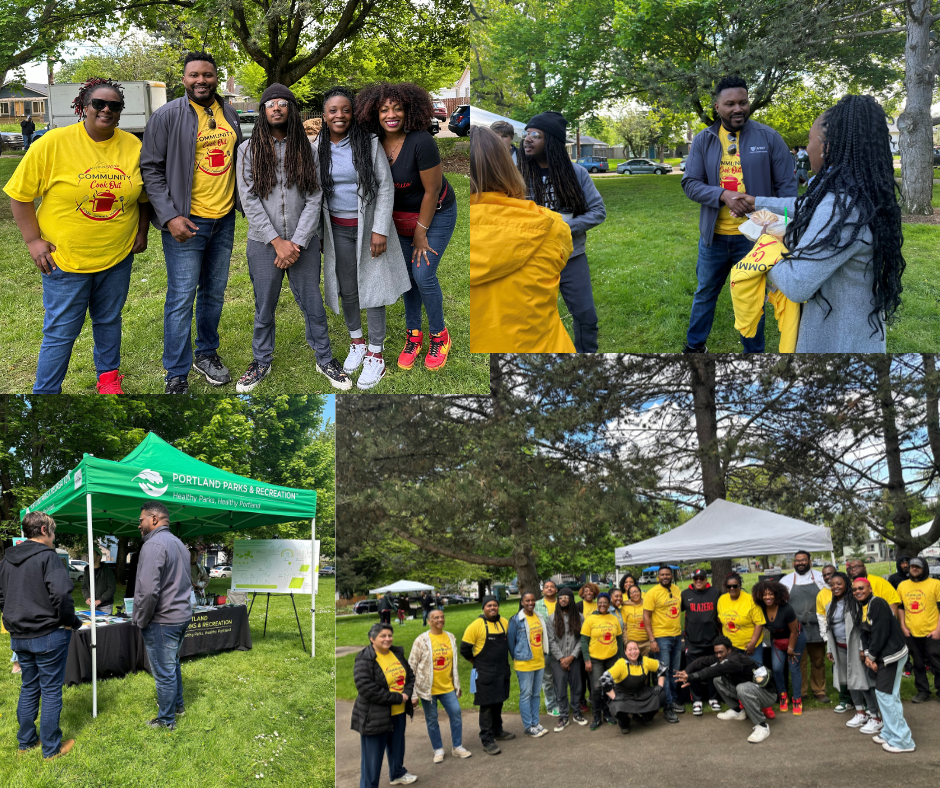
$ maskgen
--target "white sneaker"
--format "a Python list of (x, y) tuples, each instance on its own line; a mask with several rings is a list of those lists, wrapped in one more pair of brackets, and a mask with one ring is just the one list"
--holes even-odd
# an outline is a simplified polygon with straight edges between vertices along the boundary
[(754, 727), (752, 733), (747, 740), (752, 743), (758, 743), (763, 741), (770, 736), (769, 726), (762, 724)]
[(881, 745), (885, 744), (885, 740), (881, 737), (877, 735), (872, 738), (874, 743)]
[(464, 747), (460, 746), (452, 749), (452, 756), (463, 759), (471, 757), (472, 753), (467, 750)]
[(549, 731), (540, 724), (537, 724), (533, 729), (533, 736), (537, 738), (546, 735)]
[(439, 763), (443, 762), (444, 758), (444, 749), (438, 749), (434, 750), (433, 761), (435, 763)]
[(855, 715), (845, 723), (847, 727), (856, 728), (860, 728), (866, 724), (869, 719), (867, 714), (857, 711)]
[(701, 716), (703, 713), (703, 704), (700, 702), (694, 702), (692, 711), (694, 716)]
[(709, 701), (711, 709), (716, 712), (721, 712), (721, 702), (716, 699), (713, 699)]
[(364, 357), (363, 364), (363, 369), (357, 381), (357, 387), (364, 390), (369, 389), (375, 386), (381, 381), (385, 374), (386, 369), (384, 359), (380, 356), (368, 354)]
[(739, 711), (729, 709), (718, 714), (716, 718), (724, 720), (743, 720), (747, 718), (747, 714), (743, 709)]
[(866, 724), (859, 729), (862, 734), (871, 735), (879, 734), (883, 728), (883, 724), (882, 720), (874, 716), (870, 716)]
[(900, 753), (913, 752), (915, 749), (915, 747), (907, 748), (902, 748), (894, 747), (886, 742), (882, 744), (884, 750), (890, 753)]
[(399, 778), (392, 780), (390, 784), (394, 785), (403, 784), (409, 784), (413, 783), (417, 781), (418, 777), (407, 772)]
[(362, 364), (368, 349), (367, 343), (351, 343), (349, 353), (343, 365), (344, 371), (348, 374), (354, 373)]

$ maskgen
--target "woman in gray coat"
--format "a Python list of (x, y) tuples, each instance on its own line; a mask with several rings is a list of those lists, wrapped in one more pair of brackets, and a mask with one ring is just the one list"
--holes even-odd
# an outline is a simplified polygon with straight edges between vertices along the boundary
[[(353, 111), (353, 94), (347, 88), (335, 87), (325, 93), (323, 125), (316, 147), (323, 198), (324, 289), (327, 303), (336, 314), (341, 308), (351, 340), (350, 351), (343, 366), (346, 373), (352, 374), (362, 367), (357, 383), (358, 388), (367, 389), (377, 385), (385, 374), (383, 350), (386, 333), (386, 306), (394, 304), (411, 285), (406, 264), (399, 244), (387, 242), (394, 233), (393, 219), (394, 186), (388, 162), (378, 138), (356, 124)], [(364, 307), (367, 314), (368, 346), (363, 336), (360, 311)]]

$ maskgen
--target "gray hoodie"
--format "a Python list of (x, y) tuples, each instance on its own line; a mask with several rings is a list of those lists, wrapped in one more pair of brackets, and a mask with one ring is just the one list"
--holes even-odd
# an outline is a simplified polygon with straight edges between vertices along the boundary
[[(572, 164), (587, 204), (587, 212), (572, 218), (564, 217), (572, 235), (573, 250), (569, 258), (570, 259), (586, 252), (586, 232), (602, 223), (606, 220), (606, 209), (603, 199), (586, 169), (580, 165)], [(529, 186), (530, 198), (532, 190)], [(542, 171), (547, 174), (547, 169)]]
[(189, 552), (180, 540), (171, 534), (169, 528), (165, 526), (156, 529), (143, 537), (143, 545), (140, 551), (136, 582), (132, 621), (142, 630), (151, 623), (172, 624), (188, 622), (193, 614), (190, 598), (192, 589)]

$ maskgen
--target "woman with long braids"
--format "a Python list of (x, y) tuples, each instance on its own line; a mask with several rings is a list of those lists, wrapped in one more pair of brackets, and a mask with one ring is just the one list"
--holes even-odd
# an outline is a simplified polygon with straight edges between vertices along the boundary
[(565, 147), (567, 121), (559, 112), (549, 111), (533, 117), (527, 125), (523, 140), (523, 154), (518, 160), (518, 166), (531, 199), (536, 203), (559, 213), (568, 224), (572, 234), (573, 250), (560, 276), (560, 291), (573, 321), (575, 349), (581, 353), (597, 351), (597, 315), (594, 303), (588, 261), (585, 250), (586, 232), (602, 223), (606, 217), (604, 202), (585, 168), (572, 164)]
[(269, 374), (273, 360), (275, 333), (275, 312), (286, 272), (291, 290), (305, 320), (307, 342), (316, 355), (316, 367), (336, 389), (351, 389), (351, 380), (333, 356), (329, 340), (327, 319), (319, 289), (320, 269), (320, 240), (317, 234), (322, 200), (314, 155), (301, 121), (295, 96), (286, 86), (276, 83), (266, 88), (261, 98), (261, 111), (253, 134), (238, 150), (236, 176), (239, 193), (248, 223), (247, 260), (255, 298), (253, 360), (235, 387), (239, 393), (251, 391)]
[[(317, 139), (317, 153), (323, 199), (324, 289), (328, 305), (338, 314), (341, 300), (343, 316), (352, 341), (343, 369), (350, 375), (362, 367), (356, 386), (361, 389), (371, 389), (383, 379), (386, 369), (383, 352), (386, 335), (386, 306), (393, 304), (411, 286), (405, 261), (399, 244), (387, 242), (393, 231), (394, 181), (379, 139), (355, 119), (353, 92), (340, 86), (329, 89), (324, 96), (323, 116), (324, 126)], [(363, 336), (360, 311), (367, 309), (368, 346)]]
[(794, 302), (804, 302), (795, 352), (886, 352), (886, 326), (895, 318), (900, 305), (905, 262), (901, 252), (902, 228), (885, 110), (870, 96), (848, 95), (816, 119), (810, 131), (807, 149), (815, 176), (805, 193), (797, 198), (755, 197), (755, 207), (783, 215), (786, 208), (792, 216), (783, 242), (790, 251), (768, 272), (767, 281)]
[[(147, 249), (149, 207), (140, 171), (141, 142), (133, 135), (117, 128), (124, 103), (120, 84), (108, 79), (93, 78), (83, 83), (72, 105), (81, 122), (46, 132), (42, 145), (32, 145), (3, 189), (11, 199), (11, 212), (41, 277), (44, 309), (43, 332), (33, 393), (60, 393), (74, 343), (81, 331), (87, 311), (91, 317), (98, 394), (122, 394), (120, 368), (122, 309), (128, 294), (133, 256)], [(33, 200), (43, 198), (37, 213)]]
[(444, 322), (443, 295), (437, 275), (438, 266), (454, 231), (458, 214), (455, 195), (443, 174), (443, 168), (436, 142), (428, 131), (433, 115), (432, 99), (425, 89), (412, 83), (379, 83), (364, 89), (357, 98), (357, 120), (380, 138), (395, 181), (395, 223), (402, 252), (408, 264), (411, 287), (404, 295), (406, 326), (405, 344), (397, 362), (401, 369), (412, 369), (422, 348), (422, 305), (427, 315), (430, 338), (424, 364), (428, 370), (437, 371), (444, 367), (451, 347), (451, 338)]

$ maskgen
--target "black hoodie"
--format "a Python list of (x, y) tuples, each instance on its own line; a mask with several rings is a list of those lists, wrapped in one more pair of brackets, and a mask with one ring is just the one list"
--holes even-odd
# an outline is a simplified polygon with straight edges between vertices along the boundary
[(909, 572), (904, 572), (901, 567), (901, 562), (908, 562), (909, 564), (910, 558), (907, 556), (899, 556), (896, 562), (897, 571), (888, 578), (889, 583), (896, 589), (897, 589), (901, 582), (902, 582), (911, 578)]
[(5, 551), (5, 558), (0, 564), (0, 612), (3, 616), (3, 624), (13, 638), (35, 638), (49, 635), (60, 627), (73, 628), (80, 626), (71, 595), (74, 585), (60, 557), (52, 548), (33, 540), (27, 540)]
[(721, 594), (720, 590), (707, 583), (705, 588), (701, 591), (697, 591), (692, 584), (681, 592), (681, 606), (685, 614), (685, 632), (687, 645), (700, 647), (711, 646), (714, 640), (722, 633), (717, 614), (717, 602)]

